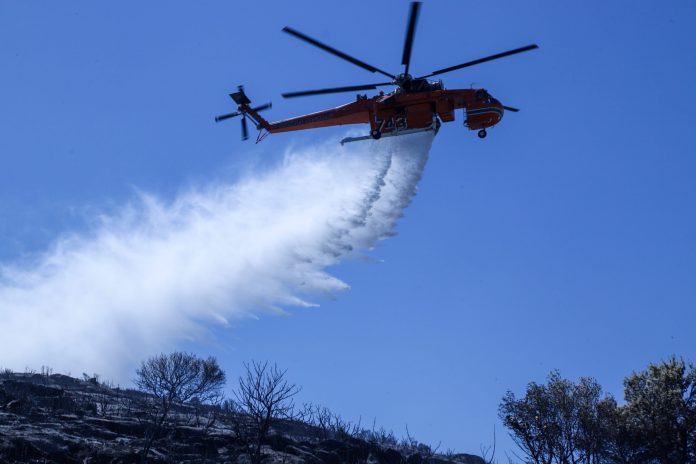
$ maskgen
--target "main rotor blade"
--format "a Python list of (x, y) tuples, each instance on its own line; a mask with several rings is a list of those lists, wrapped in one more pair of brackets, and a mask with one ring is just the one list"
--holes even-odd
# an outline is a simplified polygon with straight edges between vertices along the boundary
[(248, 138), (248, 136), (247, 119), (245, 114), (241, 121), (242, 131), (242, 140), (247, 140)]
[(378, 86), (393, 85), (390, 81), (389, 83), (383, 83), (364, 85), (358, 86), (354, 86), (331, 88), (285, 93), (281, 94), (285, 98), (291, 98), (303, 96), (307, 96), (324, 94), (346, 92), (360, 90), (373, 90)]
[(311, 44), (358, 66), (371, 72), (378, 72), (395, 80), (395, 76), (348, 55), (342, 52), (303, 34), (287, 26), (282, 29), (285, 32)]
[(241, 114), (240, 112), (233, 112), (235, 113), (231, 113), (218, 116), (215, 117), (215, 121), (218, 122), (237, 116)]
[(415, 0), (411, 5), (406, 35), (404, 45), (402, 60), (402, 64), (405, 65), (405, 69), (404, 74), (408, 74), (410, 62), (412, 48), (416, 25), (421, 2)]
[(516, 108), (507, 106), (503, 106), (504, 109), (508, 111), (515, 112), (519, 112), (520, 110)]
[(538, 45), (532, 44), (527, 46), (504, 52), (468, 62), (458, 65), (442, 69), (435, 71), (428, 75), (421, 77), (422, 78), (427, 78), (432, 76), (449, 72), (463, 68), (490, 61), (523, 52), (538, 48)]

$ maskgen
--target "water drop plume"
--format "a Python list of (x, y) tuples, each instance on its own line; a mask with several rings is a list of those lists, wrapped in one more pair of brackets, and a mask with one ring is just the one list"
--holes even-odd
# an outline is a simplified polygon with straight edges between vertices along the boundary
[(59, 372), (99, 372), (113, 379), (129, 379), (134, 365), (145, 357), (206, 335), (214, 324), (226, 325), (237, 319), (299, 306), (308, 306), (347, 289), (348, 285), (330, 274), (329, 267), (373, 247), (380, 240), (393, 234), (396, 222), (415, 194), (433, 138), (431, 134), (416, 134), (377, 141), (350, 144), (343, 148), (334, 143), (289, 150), (278, 165), (230, 184), (218, 183), (187, 191), (168, 201), (143, 193), (113, 214), (103, 216), (92, 229), (59, 237), (49, 249), (30, 262), (3, 264), (0, 268), (0, 366), (16, 369), (49, 365)]

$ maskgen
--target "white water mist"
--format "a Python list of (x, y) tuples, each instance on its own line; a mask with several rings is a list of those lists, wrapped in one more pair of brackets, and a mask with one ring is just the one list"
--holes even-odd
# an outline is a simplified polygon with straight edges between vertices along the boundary
[(339, 146), (333, 144), (288, 152), (280, 166), (229, 185), (212, 185), (179, 195), (174, 201), (164, 202), (152, 195), (143, 195), (113, 216), (105, 217), (93, 231), (62, 237), (33, 264), (10, 264), (0, 267), (0, 365), (16, 369), (49, 365), (60, 372), (91, 372), (97, 369), (109, 378), (125, 379), (136, 362), (151, 354), (173, 348), (183, 340), (194, 340), (205, 335), (210, 324), (227, 324), (234, 319), (289, 307), (313, 305), (313, 300), (348, 289), (348, 285), (329, 274), (325, 269), (393, 234), (395, 223), (414, 195), (432, 143), (431, 133)]

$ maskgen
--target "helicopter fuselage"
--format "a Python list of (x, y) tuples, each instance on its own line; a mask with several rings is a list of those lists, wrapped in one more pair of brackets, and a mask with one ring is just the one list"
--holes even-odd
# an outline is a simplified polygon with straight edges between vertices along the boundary
[(276, 133), (352, 124), (369, 124), (374, 138), (396, 131), (432, 128), (435, 118), (444, 123), (455, 121), (455, 110), (464, 109), (466, 113), (465, 125), (473, 130), (485, 129), (499, 123), (504, 113), (503, 105), (492, 97), (483, 89), (470, 89), (442, 90), (442, 83), (429, 83), (429, 89), (424, 91), (405, 91), (401, 88), (391, 93), (381, 93), (371, 98), (364, 95), (358, 95), (355, 101), (333, 108), (271, 123), (265, 120), (246, 104), (239, 108), (254, 119), (260, 129), (264, 129), (270, 133)]

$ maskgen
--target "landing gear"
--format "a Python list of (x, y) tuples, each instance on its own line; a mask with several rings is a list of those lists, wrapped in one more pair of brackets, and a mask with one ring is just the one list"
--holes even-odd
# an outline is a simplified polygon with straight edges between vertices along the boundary
[(381, 138), (382, 134), (380, 130), (376, 129), (374, 129), (370, 131), (370, 135), (373, 139), (377, 140)]
[(482, 129), (478, 131), (478, 137), (482, 139), (486, 137), (487, 135), (487, 131), (484, 129)]

